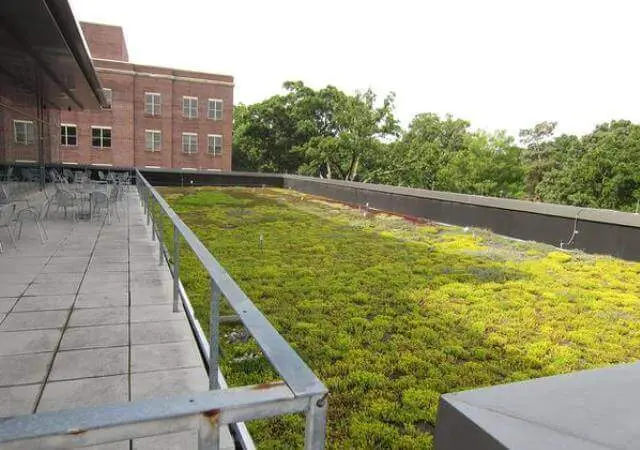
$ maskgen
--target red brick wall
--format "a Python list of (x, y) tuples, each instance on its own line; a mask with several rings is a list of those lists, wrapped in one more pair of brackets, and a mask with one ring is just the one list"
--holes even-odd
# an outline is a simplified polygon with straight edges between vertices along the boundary
[[(172, 167), (172, 101), (172, 80), (159, 78), (141, 77), (135, 77), (135, 137), (136, 143), (134, 152), (134, 161), (136, 166), (141, 167), (147, 166)], [(150, 116), (145, 113), (145, 92), (161, 93), (161, 109), (160, 116)], [(160, 151), (152, 152), (146, 149), (145, 132), (147, 130), (161, 130), (161, 144)]]
[[(133, 166), (133, 132), (134, 128), (133, 111), (133, 76), (124, 74), (99, 73), (103, 87), (112, 89), (112, 108), (95, 111), (61, 111), (60, 123), (76, 124), (78, 131), (78, 145), (74, 147), (68, 147), (60, 146), (61, 162), (76, 162), (80, 164), (110, 164), (114, 166)], [(112, 128), (112, 143), (111, 148), (94, 148), (91, 141), (92, 135), (91, 126), (106, 126)]]
[[(105, 61), (94, 61), (103, 87), (111, 89), (113, 102), (111, 110), (93, 111), (61, 111), (60, 123), (76, 124), (78, 128), (78, 145), (74, 147), (59, 147), (60, 162), (75, 162), (79, 164), (110, 164), (114, 166), (122, 166), (209, 169), (231, 171), (233, 87), (224, 83), (232, 83), (233, 78), (228, 76), (212, 75), (206, 80), (203, 74), (180, 71), (180, 78), (176, 78), (176, 70)], [(91, 146), (91, 125), (112, 127), (112, 149), (96, 149)], [(162, 110), (159, 117), (148, 116), (145, 112), (145, 92), (161, 93)], [(198, 119), (187, 119), (182, 116), (182, 96), (198, 96)], [(182, 152), (182, 132), (194, 132), (198, 134), (198, 153), (190, 155)], [(161, 130), (162, 137), (161, 150), (154, 152), (146, 150), (145, 130)], [(223, 136), (223, 152), (219, 157), (207, 153), (208, 134), (217, 134)], [(223, 119), (218, 121), (208, 119), (208, 98), (223, 100)]]
[(108, 59), (122, 61), (128, 61), (128, 53), (124, 36), (123, 30), (120, 26), (116, 26), (83, 22), (79, 22), (81, 27), (89, 48), (92, 58)]
[[(183, 168), (231, 170), (231, 152), (233, 93), (233, 87), (211, 84), (203, 84), (175, 80), (173, 88), (173, 131), (174, 149), (173, 168)], [(198, 119), (188, 119), (183, 117), (182, 106), (182, 96), (198, 97)], [(182, 152), (182, 132), (195, 132), (198, 136), (198, 152), (194, 154), (186, 154)], [(207, 153), (207, 134), (218, 134), (223, 136), (223, 151), (221, 156), (214, 156)], [(223, 99), (223, 120), (217, 121), (208, 119), (208, 98)]]
[[(104, 88), (112, 89), (112, 109), (93, 111), (61, 111), (59, 123), (76, 124), (78, 132), (78, 146), (64, 147), (59, 144), (60, 129), (57, 125), (51, 131), (57, 146), (51, 153), (59, 162), (74, 162), (80, 164), (109, 164), (115, 166), (135, 167), (156, 166), (170, 168), (184, 168), (207, 169), (231, 171), (233, 96), (233, 77), (227, 75), (211, 74), (129, 63), (122, 27), (82, 22), (81, 26), (90, 49), (98, 75)], [(103, 149), (93, 148), (91, 144), (91, 125), (96, 126), (109, 126), (112, 130), (112, 147)], [(145, 114), (145, 92), (161, 93), (162, 108), (160, 117), (151, 117)], [(185, 119), (182, 113), (182, 97), (186, 96), (198, 96), (198, 119)], [(191, 155), (182, 152), (182, 132), (194, 132), (198, 134), (198, 153)], [(161, 130), (162, 140), (160, 151), (152, 152), (146, 149), (145, 130)], [(208, 134), (223, 135), (223, 152), (219, 157), (207, 153)], [(208, 102), (210, 98), (223, 100), (223, 119), (218, 121), (208, 119)]]

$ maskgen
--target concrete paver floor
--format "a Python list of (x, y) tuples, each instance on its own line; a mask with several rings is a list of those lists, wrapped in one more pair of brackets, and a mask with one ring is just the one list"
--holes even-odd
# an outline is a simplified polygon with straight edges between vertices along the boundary
[[(208, 382), (203, 363), (185, 314), (172, 312), (172, 277), (166, 264), (158, 265), (158, 242), (153, 242), (136, 191), (132, 188), (119, 206), (120, 221), (114, 216), (111, 221), (75, 222), (53, 211), (46, 223), (49, 240), (42, 244), (33, 223), (26, 222), (17, 249), (13, 249), (1, 229), (0, 235), (5, 251), (0, 257), (0, 417), (140, 400), (146, 398), (208, 390)], [(92, 447), (103, 449), (185, 449), (198, 447), (196, 430)], [(234, 448), (228, 429), (224, 428), (221, 437), (221, 448)]]

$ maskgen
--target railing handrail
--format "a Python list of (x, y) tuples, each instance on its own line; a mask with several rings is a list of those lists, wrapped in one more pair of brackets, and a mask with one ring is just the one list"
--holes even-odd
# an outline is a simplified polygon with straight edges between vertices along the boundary
[[(214, 390), (167, 397), (157, 397), (133, 402), (92, 407), (82, 407), (70, 410), (47, 412), (6, 418), (0, 421), (0, 443), (58, 436), (79, 436), (101, 430), (162, 421), (201, 414), (210, 414), (216, 426), (225, 425), (250, 418), (270, 417), (277, 408), (272, 407), (274, 403), (286, 403), (292, 412), (305, 409), (304, 398), (296, 398), (288, 387), (282, 384), (271, 384)], [(123, 439), (165, 433), (156, 431), (150, 432), (143, 430), (133, 436), (123, 436)], [(262, 414), (258, 412), (261, 405), (271, 405), (270, 411)], [(99, 443), (116, 441), (114, 437), (105, 438), (99, 436)], [(125, 429), (125, 434), (130, 435), (129, 431)]]
[(204, 245), (157, 191), (136, 168), (136, 179), (140, 180), (195, 254), (227, 300), (237, 314), (247, 330), (254, 338), (268, 360), (296, 396), (322, 395), (328, 393), (327, 389), (307, 365), (253, 303)]

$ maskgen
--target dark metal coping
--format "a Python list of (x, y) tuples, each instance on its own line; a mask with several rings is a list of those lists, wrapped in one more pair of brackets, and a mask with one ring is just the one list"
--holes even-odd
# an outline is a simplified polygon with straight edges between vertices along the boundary
[[(459, 203), (508, 210), (555, 216), (606, 223), (612, 223), (632, 227), (640, 227), (640, 216), (636, 214), (612, 210), (600, 209), (521, 200), (437, 191), (415, 188), (333, 180), (312, 178), (314, 182), (341, 186), (357, 189), (396, 194), (421, 198), (427, 198), (442, 201)], [(308, 181), (310, 177), (294, 175), (283, 175), (286, 179), (304, 181)]]

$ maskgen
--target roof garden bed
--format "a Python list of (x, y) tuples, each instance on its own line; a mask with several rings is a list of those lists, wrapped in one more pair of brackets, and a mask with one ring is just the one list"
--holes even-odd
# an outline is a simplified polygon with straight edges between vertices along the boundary
[[(632, 361), (640, 358), (640, 264), (609, 257), (562, 251), (547, 245), (512, 240), (481, 230), (410, 221), (396, 216), (365, 211), (287, 190), (264, 188), (161, 188), (164, 197), (286, 339), (330, 389), (328, 433), (328, 448), (431, 448), (439, 394)], [(225, 324), (222, 329), (221, 366), (230, 386), (271, 381), (276, 377), (255, 343), (237, 325)], [(284, 416), (247, 424), (260, 448), (300, 448), (302, 443), (303, 416)], [(201, 324), (208, 324), (209, 281), (196, 259), (185, 250), (181, 262), (181, 277)]]

